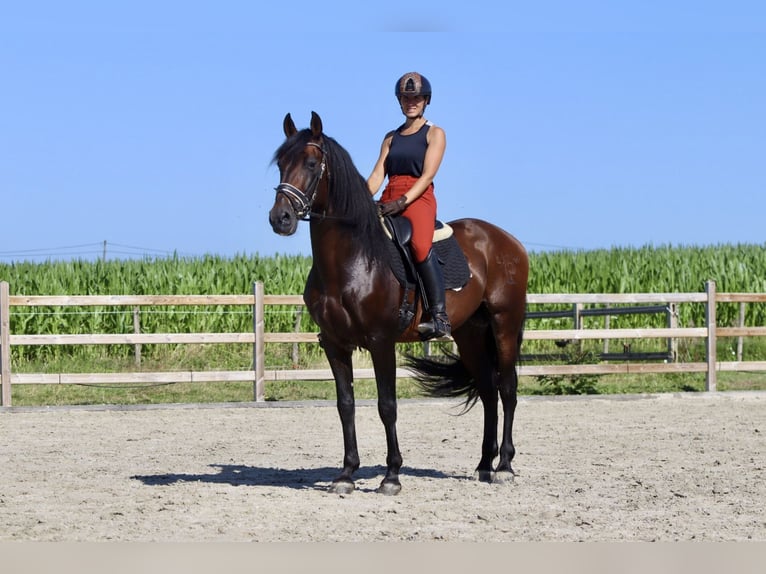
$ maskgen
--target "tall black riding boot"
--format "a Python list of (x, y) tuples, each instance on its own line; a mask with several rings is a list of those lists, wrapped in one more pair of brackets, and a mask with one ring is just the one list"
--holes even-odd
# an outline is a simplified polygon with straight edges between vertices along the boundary
[(417, 265), (417, 269), (423, 284), (426, 296), (426, 303), (431, 317), (430, 321), (421, 322), (417, 328), (423, 340), (451, 335), (451, 324), (446, 312), (445, 297), (445, 283), (442, 271), (437, 258), (431, 250), (425, 260)]

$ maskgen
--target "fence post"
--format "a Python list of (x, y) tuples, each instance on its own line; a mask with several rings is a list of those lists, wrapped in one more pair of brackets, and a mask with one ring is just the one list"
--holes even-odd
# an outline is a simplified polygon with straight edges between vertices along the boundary
[[(581, 330), (583, 327), (583, 319), (581, 313), (583, 307), (583, 303), (573, 303), (573, 310), (574, 330)], [(582, 352), (583, 343), (583, 339), (578, 339), (575, 343), (578, 353)]]
[[(299, 352), (299, 343), (295, 342), (292, 349), (292, 356), (293, 368), (298, 368), (299, 363), (300, 359)], [(301, 328), (302, 306), (298, 306), (296, 310), (294, 328), (295, 333), (299, 333)]]
[[(668, 307), (667, 322), (667, 327), (673, 329), (678, 328), (678, 312), (676, 303), (669, 303)], [(673, 363), (678, 362), (678, 346), (677, 339), (673, 337), (668, 339), (668, 351)]]
[(707, 295), (706, 312), (706, 325), (708, 333), (706, 339), (707, 347), (706, 352), (707, 364), (706, 391), (712, 392), (716, 391), (716, 361), (717, 363), (716, 350), (717, 337), (716, 330), (716, 283), (712, 280), (708, 280), (705, 285)]
[[(138, 335), (141, 331), (140, 326), (140, 306), (133, 306), (133, 328), (134, 334)], [(139, 342), (134, 345), (134, 360), (136, 368), (140, 368), (141, 364), (141, 358), (142, 346)]]
[(253, 351), (254, 385), (253, 389), (254, 395), (254, 401), (259, 402), (264, 401), (265, 392), (264, 385), (264, 363), (265, 359), (264, 348), (264, 287), (262, 282), (254, 282), (253, 287), (254, 302), (253, 309), (253, 317), (254, 339)]
[(10, 407), (12, 402), (11, 387), (11, 359), (10, 336), (10, 323), (9, 316), (10, 312), (9, 291), (9, 284), (3, 280), (0, 284), (0, 375), (2, 382), (2, 386), (0, 390), (0, 406), (6, 407)]
[[(744, 328), (745, 324), (745, 302), (740, 302), (739, 307), (738, 327)], [(736, 360), (740, 362), (743, 360), (743, 342), (744, 338), (741, 336), (739, 336), (737, 342)]]

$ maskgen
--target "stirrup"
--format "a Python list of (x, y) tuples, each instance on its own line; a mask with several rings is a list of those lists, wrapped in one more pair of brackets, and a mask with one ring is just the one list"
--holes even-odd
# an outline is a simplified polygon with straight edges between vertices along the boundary
[(440, 313), (436, 312), (432, 317), (430, 321), (420, 323), (417, 327), (418, 332), (420, 333), (421, 339), (426, 340), (436, 338), (446, 337), (451, 335), (451, 326), (448, 318), (445, 313)]

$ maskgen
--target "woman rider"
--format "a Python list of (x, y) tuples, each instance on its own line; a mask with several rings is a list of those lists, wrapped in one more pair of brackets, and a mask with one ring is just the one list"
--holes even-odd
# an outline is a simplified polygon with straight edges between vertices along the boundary
[(424, 118), (424, 110), (431, 100), (431, 86), (429, 81), (419, 73), (409, 71), (396, 82), (395, 95), (406, 120), (403, 124), (386, 135), (382, 143), (379, 157), (367, 182), (370, 193), (375, 196), (387, 176), (388, 180), (378, 205), (381, 215), (401, 215), (409, 219), (412, 225), (411, 249), (426, 292), (427, 304), (431, 319), (417, 325), (423, 340), (451, 335), (451, 324), (446, 312), (444, 279), (441, 267), (432, 249), (432, 244), (437, 208), (433, 181), (441, 163), (446, 146), (446, 136), (444, 130)]

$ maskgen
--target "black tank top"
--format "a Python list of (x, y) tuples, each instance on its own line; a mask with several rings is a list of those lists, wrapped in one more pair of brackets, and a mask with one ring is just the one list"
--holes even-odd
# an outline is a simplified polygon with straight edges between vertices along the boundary
[(387, 176), (400, 175), (407, 175), (417, 177), (422, 176), (425, 155), (427, 147), (427, 134), (432, 122), (426, 122), (416, 133), (409, 135), (401, 135), (402, 126), (395, 131), (391, 141), (385, 164), (385, 168)]

